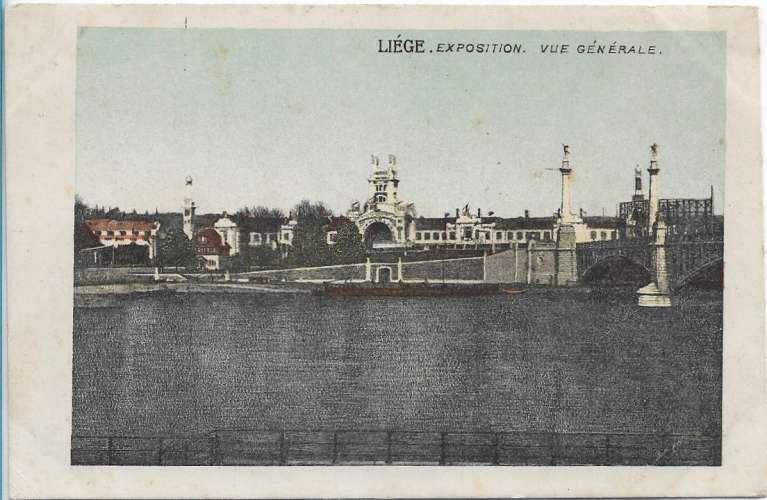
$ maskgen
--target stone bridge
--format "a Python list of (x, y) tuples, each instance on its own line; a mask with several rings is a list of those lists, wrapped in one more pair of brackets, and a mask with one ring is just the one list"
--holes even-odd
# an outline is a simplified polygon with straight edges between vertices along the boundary
[[(667, 242), (665, 246), (666, 268), (668, 275), (670, 289), (675, 290), (683, 286), (709, 268), (722, 262), (723, 258), (723, 241), (690, 240)], [(653, 275), (653, 242), (648, 238), (637, 238), (629, 240), (615, 240), (581, 243), (577, 245), (578, 273), (579, 280), (586, 278), (594, 269), (611, 261), (624, 260), (641, 267), (651, 276)]]
[[(662, 220), (657, 223), (655, 230), (651, 236), (647, 237), (580, 243), (576, 245), (577, 269), (578, 281), (583, 281), (596, 269), (609, 263), (618, 261), (629, 262), (641, 268), (646, 272), (654, 287), (650, 295), (665, 296), (668, 301), (672, 292), (680, 288), (712, 267), (723, 263), (723, 223), (705, 225), (692, 228), (685, 226), (667, 226)], [(642, 290), (640, 290), (640, 304), (642, 301)]]

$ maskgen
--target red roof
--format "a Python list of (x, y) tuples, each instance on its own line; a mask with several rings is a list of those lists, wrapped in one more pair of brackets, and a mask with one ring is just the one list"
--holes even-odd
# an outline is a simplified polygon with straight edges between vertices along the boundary
[(140, 220), (125, 220), (103, 219), (91, 219), (84, 222), (91, 231), (117, 231), (121, 230), (128, 231), (150, 231), (154, 229), (154, 223)]
[(225, 255), (229, 253), (229, 245), (224, 243), (223, 242), (218, 232), (212, 228), (205, 228), (194, 234), (194, 247), (196, 255)]

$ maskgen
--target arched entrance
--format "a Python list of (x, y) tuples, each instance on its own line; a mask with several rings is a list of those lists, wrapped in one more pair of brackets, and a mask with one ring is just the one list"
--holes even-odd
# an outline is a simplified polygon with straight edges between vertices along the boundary
[(373, 248), (380, 243), (390, 243), (394, 241), (392, 232), (388, 225), (382, 222), (374, 222), (367, 227), (364, 234), (364, 239), (368, 248)]

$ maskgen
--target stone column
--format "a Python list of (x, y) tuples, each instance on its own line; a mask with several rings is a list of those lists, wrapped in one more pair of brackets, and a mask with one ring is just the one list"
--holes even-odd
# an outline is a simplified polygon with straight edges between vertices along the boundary
[(658, 178), (659, 170), (657, 162), (658, 152), (658, 145), (654, 143), (651, 147), (651, 159), (648, 171), (650, 175), (649, 185), (648, 228), (651, 238), (650, 246), (653, 281), (638, 290), (638, 305), (644, 307), (671, 307), (671, 302), (665, 251), (665, 244), (667, 227), (663, 215), (658, 213)]
[(656, 224), (655, 236), (651, 244), (653, 281), (644, 287), (640, 288), (637, 292), (638, 298), (638, 305), (644, 307), (671, 307), (671, 302), (670, 289), (668, 280), (668, 276), (665, 247), (666, 231), (667, 227), (662, 215), (657, 218)]
[(659, 170), (657, 161), (658, 151), (658, 145), (654, 143), (651, 147), (651, 158), (650, 165), (648, 168), (649, 175), (648, 214), (648, 225), (647, 230), (652, 233), (657, 216), (658, 206), (658, 178)]
[(574, 219), (571, 204), (571, 180), (572, 170), (570, 166), (570, 153), (568, 145), (564, 145), (564, 154), (560, 168), (561, 176), (561, 196), (560, 219), (561, 223), (565, 224), (572, 223)]
[(371, 266), (370, 257), (366, 258), (365, 271), (365, 281), (370, 282), (372, 281), (371, 272)]
[(403, 271), (402, 258), (398, 256), (397, 271), (398, 281), (402, 281), (403, 279)]
[(574, 285), (577, 281), (576, 236), (575, 226), (576, 218), (572, 211), (571, 197), (572, 183), (572, 169), (570, 163), (570, 150), (568, 145), (563, 145), (564, 153), (560, 169), (561, 175), (561, 203), (556, 231), (557, 235), (555, 261), (555, 284), (560, 285)]

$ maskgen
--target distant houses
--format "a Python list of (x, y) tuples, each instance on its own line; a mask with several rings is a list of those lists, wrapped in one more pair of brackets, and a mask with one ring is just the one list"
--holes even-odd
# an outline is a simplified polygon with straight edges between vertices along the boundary
[(102, 245), (107, 246), (115, 246), (119, 247), (133, 244), (145, 247), (150, 259), (154, 258), (155, 252), (155, 247), (154, 245), (159, 227), (159, 223), (155, 222), (149, 222), (138, 220), (118, 220), (97, 218), (85, 221), (86, 225), (99, 240)]
[[(84, 227), (88, 229), (94, 238), (94, 244), (97, 240), (99, 245), (90, 245), (86, 248), (80, 249), (87, 264), (102, 264), (106, 262), (124, 265), (139, 264), (147, 264), (155, 258), (157, 233), (160, 226), (159, 222), (149, 222), (141, 220), (119, 220), (104, 218), (96, 218), (84, 220)], [(81, 225), (75, 232), (83, 230)]]
[(217, 270), (221, 268), (222, 260), (231, 255), (232, 247), (226, 243), (220, 234), (213, 227), (207, 227), (196, 232), (193, 237), (194, 253), (204, 261), (205, 270)]

